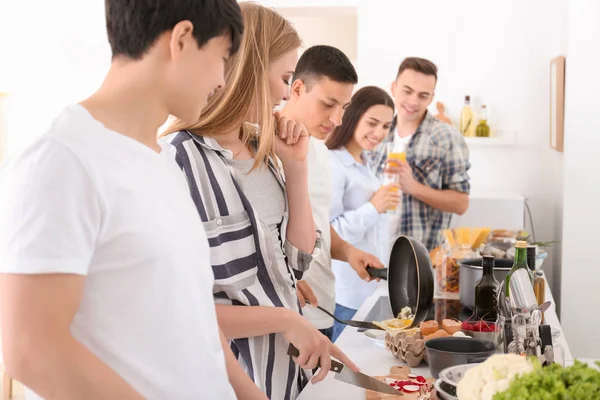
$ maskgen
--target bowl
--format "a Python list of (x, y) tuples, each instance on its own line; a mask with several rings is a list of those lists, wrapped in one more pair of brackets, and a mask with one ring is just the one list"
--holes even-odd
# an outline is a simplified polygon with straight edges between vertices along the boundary
[(458, 397), (456, 395), (456, 387), (445, 382), (439, 379), (434, 383), (434, 387), (437, 392), (437, 396), (442, 400), (458, 400)]
[(449, 367), (483, 361), (496, 352), (496, 346), (492, 341), (471, 338), (457, 337), (445, 337), (428, 340), (425, 344), (427, 359), (432, 377), (438, 378), (441, 371)]
[(439, 373), (439, 376), (442, 381), (454, 386), (457, 387), (459, 382), (463, 377), (466, 372), (477, 365), (477, 363), (470, 363), (472, 364), (455, 365), (457, 366), (450, 367), (443, 370)]
[(462, 332), (466, 335), (475, 339), (487, 340), (488, 341), (493, 342), (496, 346), (497, 347), (498, 346), (500, 342), (500, 338), (499, 331), (485, 332), (480, 332), (467, 330), (463, 329)]

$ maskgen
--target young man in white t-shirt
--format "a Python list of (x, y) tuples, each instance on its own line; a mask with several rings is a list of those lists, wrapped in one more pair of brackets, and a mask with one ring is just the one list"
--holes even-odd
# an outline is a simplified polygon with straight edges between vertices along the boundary
[(66, 399), (231, 399), (238, 398), (265, 399), (237, 362), (218, 329), (212, 294), (213, 279), (206, 236), (193, 204), (185, 180), (170, 153), (156, 143), (157, 130), (170, 114), (194, 123), (212, 93), (224, 84), (224, 62), (237, 48), (244, 23), (236, 0), (106, 0), (106, 24), (113, 57), (111, 67), (100, 89), (83, 102), (65, 108), (46, 133), (21, 154), (7, 160), (0, 174), (0, 294), (3, 362), (9, 375), (26, 385), (35, 397)]
[[(321, 252), (299, 283), (300, 295), (306, 297), (314, 305), (318, 305), (333, 313), (335, 308), (335, 278), (331, 268), (331, 259), (348, 262), (360, 277), (368, 281), (371, 279), (365, 269), (368, 265), (378, 268), (384, 267), (377, 258), (360, 250), (341, 239), (330, 225), (330, 211), (332, 192), (332, 180), (329, 153), (323, 142), (336, 126), (341, 124), (343, 114), (350, 101), (354, 87), (358, 80), (356, 72), (347, 56), (337, 48), (323, 45), (318, 45), (307, 49), (300, 58), (296, 67), (289, 100), (282, 111), (283, 115), (305, 125), (311, 136), (308, 155), (309, 177), (309, 194), (315, 222), (322, 232), (321, 243)], [(331, 339), (334, 319), (314, 307), (304, 306), (303, 314), (320, 330)]]

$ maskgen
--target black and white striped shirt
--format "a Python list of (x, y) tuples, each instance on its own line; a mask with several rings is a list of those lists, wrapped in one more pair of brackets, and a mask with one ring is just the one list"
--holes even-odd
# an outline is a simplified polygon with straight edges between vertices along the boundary
[[(286, 240), (282, 240), (284, 253), (287, 261), (285, 268), (278, 266), (273, 255), (273, 242), (267, 238), (268, 228), (259, 218), (235, 178), (236, 171), (224, 161), (233, 159), (233, 153), (221, 147), (213, 138), (194, 135), (185, 130), (168, 136), (164, 140), (171, 143), (177, 162), (186, 175), (192, 197), (207, 234), (211, 251), (211, 263), (215, 278), (213, 291), (216, 304), (247, 306), (264, 306), (285, 307), (301, 313), (296, 292), (295, 277), (307, 270), (313, 258), (319, 250), (319, 239), (312, 255), (302, 252)], [(282, 334), (272, 334), (264, 336), (232, 340), (231, 344), (233, 352), (255, 382), (271, 399), (295, 399), (307, 382), (307, 377), (287, 354), (288, 344)], [(289, 205), (286, 199), (284, 216), (279, 230), (282, 238), (286, 238)], [(269, 167), (285, 192), (285, 183), (274, 161), (270, 159)]]

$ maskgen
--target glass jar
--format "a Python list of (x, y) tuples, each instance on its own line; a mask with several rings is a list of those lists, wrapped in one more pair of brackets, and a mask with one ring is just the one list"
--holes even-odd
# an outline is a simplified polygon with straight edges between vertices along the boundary
[(460, 268), (459, 261), (463, 259), (477, 256), (468, 245), (459, 245), (451, 246), (446, 242), (442, 250), (443, 255), (439, 264), (436, 268), (435, 293), (435, 298), (455, 299), (459, 299), (460, 287)]

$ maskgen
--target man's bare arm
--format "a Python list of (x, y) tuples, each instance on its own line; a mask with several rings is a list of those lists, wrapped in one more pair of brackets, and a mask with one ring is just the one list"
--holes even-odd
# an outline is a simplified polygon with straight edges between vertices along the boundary
[(45, 399), (77, 400), (126, 399), (144, 399), (129, 384), (73, 337), (70, 330), (71, 324), (82, 298), (85, 277), (73, 274), (52, 274), (36, 275), (14, 274), (0, 274), (0, 302), (3, 360), (8, 374), (34, 391)]

